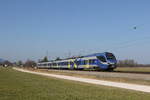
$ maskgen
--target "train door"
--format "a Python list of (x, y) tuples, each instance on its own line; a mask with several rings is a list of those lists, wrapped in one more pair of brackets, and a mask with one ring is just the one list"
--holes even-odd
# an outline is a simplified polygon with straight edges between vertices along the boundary
[(74, 69), (74, 64), (71, 60), (70, 65), (70, 69)]

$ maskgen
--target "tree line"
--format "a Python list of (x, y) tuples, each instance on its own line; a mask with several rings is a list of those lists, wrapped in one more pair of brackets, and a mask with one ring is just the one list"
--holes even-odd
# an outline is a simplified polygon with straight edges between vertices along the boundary
[[(2, 62), (0, 62), (0, 66), (6, 67), (10, 67), (14, 66), (19, 67), (32, 67), (33, 68), (37, 66), (37, 62), (33, 60), (28, 59), (28, 60), (24, 62), (20, 60), (16, 62), (12, 62), (7, 60)], [(38, 61), (39, 62), (48, 62), (49, 61), (47, 57), (45, 56), (44, 58)], [(57, 57), (57, 59), (58, 59), (58, 58)]]
[(11, 62), (7, 60), (8, 61), (0, 62), (0, 66), (7, 67), (11, 67), (15, 66), (20, 67), (34, 67), (38, 64), (34, 61), (32, 60), (27, 60), (26, 62), (22, 62), (21, 60), (17, 62)]
[[(37, 62), (36, 62), (32, 60), (30, 60), (28, 59), (27, 61), (23, 62), (21, 60), (17, 62), (13, 62), (13, 63), (7, 60), (3, 62), (0, 62), (0, 66), (9, 67), (7, 66), (11, 66), (26, 67), (33, 67), (33, 68), (37, 66)], [(120, 67), (150, 67), (150, 64), (139, 64), (135, 61), (131, 59), (128, 59), (124, 60), (120, 60), (117, 62), (117, 66)], [(42, 59), (38, 60), (38, 62), (48, 62), (49, 61), (47, 57), (46, 56)], [(60, 60), (60, 58), (58, 57), (54, 60)]]
[(131, 59), (128, 59), (124, 60), (120, 60), (117, 62), (117, 66), (120, 67), (150, 67), (150, 64), (139, 64), (135, 61)]

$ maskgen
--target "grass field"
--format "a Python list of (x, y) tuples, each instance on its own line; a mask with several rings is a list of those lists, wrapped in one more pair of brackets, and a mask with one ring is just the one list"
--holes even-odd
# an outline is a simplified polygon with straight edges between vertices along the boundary
[(71, 81), (52, 78), (41, 76), (25, 73), (19, 72), (14, 70), (10, 68), (0, 68), (0, 100), (123, 100), (149, 100), (150, 96), (150, 94), (148, 93), (146, 93), (134, 91), (123, 89), (108, 87), (95, 85), (82, 83), (78, 82)]

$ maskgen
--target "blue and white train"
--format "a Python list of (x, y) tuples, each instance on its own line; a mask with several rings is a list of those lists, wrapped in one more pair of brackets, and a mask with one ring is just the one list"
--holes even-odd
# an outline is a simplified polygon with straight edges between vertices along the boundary
[(89, 69), (104, 70), (111, 71), (117, 67), (116, 65), (117, 63), (116, 56), (115, 58), (114, 54), (107, 52), (103, 52), (105, 53), (97, 53), (85, 56), (79, 57), (75, 57), (66, 59), (56, 60), (48, 62), (46, 62), (38, 63), (38, 66), (36, 67), (41, 68), (48, 68), (63, 69)]

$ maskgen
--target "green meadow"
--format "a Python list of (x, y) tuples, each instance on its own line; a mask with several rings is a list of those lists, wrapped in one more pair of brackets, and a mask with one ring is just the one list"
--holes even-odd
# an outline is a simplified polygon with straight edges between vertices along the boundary
[(130, 90), (117, 88), (111, 87), (102, 86), (89, 84), (78, 82), (66, 80), (59, 79), (42, 76), (30, 74), (28, 73), (19, 72), (10, 68), (0, 68), (0, 100), (149, 100), (150, 98), (150, 94), (136, 91), (132, 91)]

